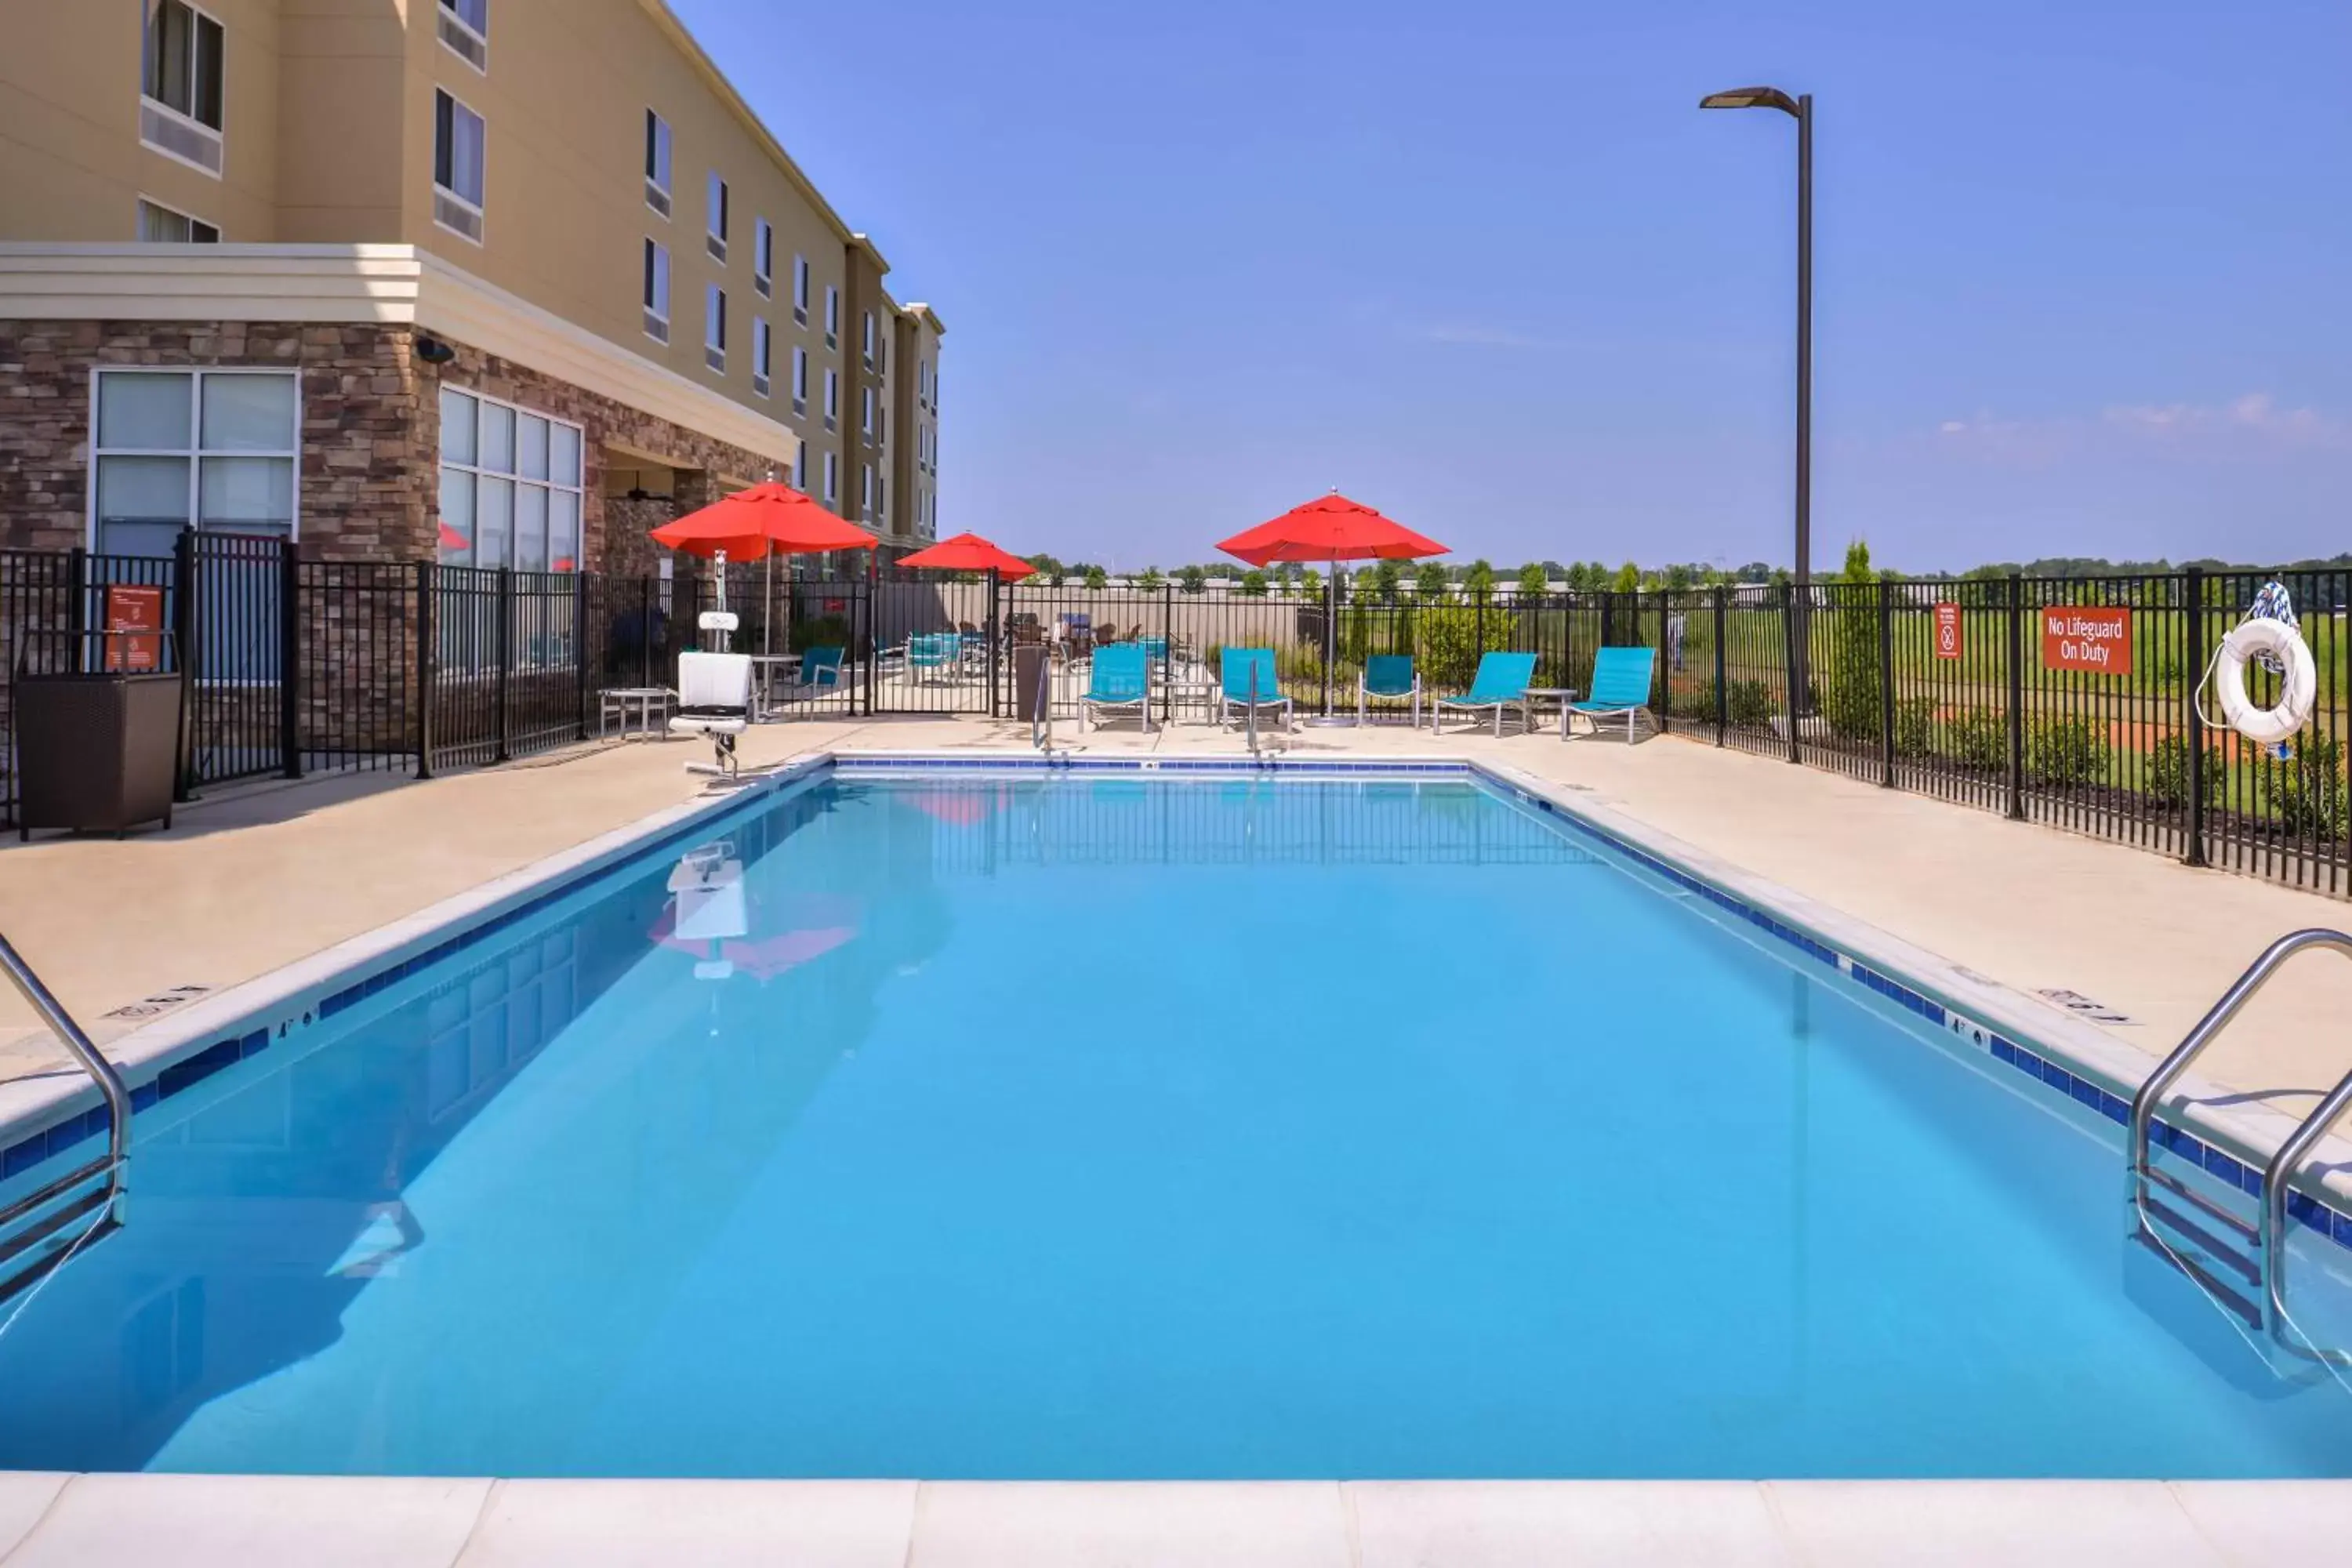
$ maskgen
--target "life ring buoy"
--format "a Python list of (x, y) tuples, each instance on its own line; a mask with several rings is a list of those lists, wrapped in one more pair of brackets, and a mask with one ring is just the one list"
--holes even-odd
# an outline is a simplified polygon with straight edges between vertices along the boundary
[[(2216, 656), (2213, 676), (2225, 719), (2239, 733), (2260, 744), (2274, 744), (2298, 733), (2309, 721), (2315, 704), (2315, 666), (2299, 630), (2290, 623), (2263, 616), (2242, 621), (2224, 637)], [(2255, 707), (2246, 689), (2246, 663), (2263, 653), (2276, 660), (2283, 671), (2279, 700), (2267, 710)]]

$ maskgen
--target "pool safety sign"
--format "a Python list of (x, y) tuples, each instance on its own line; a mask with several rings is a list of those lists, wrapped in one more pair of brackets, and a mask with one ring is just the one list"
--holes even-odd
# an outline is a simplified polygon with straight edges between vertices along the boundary
[(159, 585), (108, 584), (104, 605), (106, 633), (105, 643), (104, 667), (110, 671), (147, 672), (160, 668), (163, 603), (163, 589)]
[(1943, 659), (1960, 659), (1964, 655), (1964, 633), (1960, 606), (1957, 603), (1940, 602), (1934, 605), (1935, 657)]
[(2128, 607), (2080, 607), (2045, 606), (2041, 612), (2044, 667), (2115, 675), (2129, 675), (2133, 669), (2132, 612)]

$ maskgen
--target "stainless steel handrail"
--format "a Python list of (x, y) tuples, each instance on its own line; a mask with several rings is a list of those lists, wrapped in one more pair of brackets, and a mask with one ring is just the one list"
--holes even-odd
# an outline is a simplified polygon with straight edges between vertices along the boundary
[[(104, 1210), (99, 1225), (121, 1223), (132, 1113), (130, 1095), (118, 1072), (4, 935), (0, 935), (0, 968), (99, 1087), (109, 1114), (109, 1138), (106, 1156), (53, 1181), (0, 1212), (0, 1224), (10, 1223), (36, 1211), (101, 1173), (107, 1181), (101, 1197), (77, 1205), (67, 1215)], [(52, 1215), (44, 1226), (31, 1231), (10, 1253), (37, 1242), (58, 1226), (59, 1215)], [(37, 1265), (8, 1279), (0, 1288), (9, 1294), (44, 1270)]]
[[(2148, 1131), (2159, 1100), (2189, 1065), (2288, 959), (2307, 949), (2325, 948), (2352, 959), (2352, 934), (2326, 928), (2305, 928), (2280, 937), (2250, 965), (2140, 1087), (2132, 1102), (2127, 1131), (2135, 1210), (2145, 1225), (2152, 1167)], [(2263, 1173), (2263, 1190), (2255, 1234), (2263, 1292), (2263, 1317), (2275, 1338), (2286, 1325), (2284, 1300), (2284, 1255), (2289, 1185), (2296, 1164), (2337, 1117), (2352, 1105), (2352, 1072), (2347, 1074), (2275, 1152)], [(2314, 1351), (2332, 1360), (2337, 1356), (2315, 1346)]]

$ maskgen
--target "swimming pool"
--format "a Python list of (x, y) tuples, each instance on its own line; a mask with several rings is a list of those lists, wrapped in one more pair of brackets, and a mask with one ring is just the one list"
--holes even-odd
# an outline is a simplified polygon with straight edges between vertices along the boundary
[[(1468, 776), (1283, 778), (866, 769), (814, 776), (389, 984), (141, 1118), (131, 1224), (63, 1271), (0, 1346), (0, 1467), (558, 1476), (883, 1476), (947, 1478), (2294, 1476), (2352, 1474), (2352, 1397), (2273, 1372), (2194, 1288), (2126, 1245), (2113, 1123), (1946, 1043), (1895, 1004)], [(2306, 1237), (2294, 1265), (2305, 1291), (2327, 1290), (2328, 1244)]]

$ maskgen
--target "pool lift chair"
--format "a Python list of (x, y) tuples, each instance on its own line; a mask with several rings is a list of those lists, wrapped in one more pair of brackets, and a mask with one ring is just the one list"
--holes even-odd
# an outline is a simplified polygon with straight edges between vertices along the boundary
[(709, 945), (708, 955), (697, 959), (693, 972), (698, 980), (728, 980), (734, 973), (732, 962), (725, 956), (724, 943), (745, 937), (749, 925), (742, 861), (732, 840), (720, 840), (688, 850), (674, 867), (667, 884), (674, 900), (672, 934), (678, 942)]
[(2156, 1113), (2180, 1076), (2287, 960), (2308, 949), (2321, 948), (2352, 958), (2352, 934), (2320, 927), (2292, 931), (2269, 945), (2139, 1088), (2128, 1109), (2127, 1170), (2134, 1238), (2188, 1276), (2248, 1327), (2298, 1359), (2333, 1369), (2352, 1368), (2352, 1352), (2312, 1342), (2289, 1314), (2285, 1288), (2287, 1246), (2296, 1226), (2327, 1215), (2326, 1207), (2297, 1205), (2292, 1185), (2305, 1158), (2352, 1102), (2352, 1071), (2342, 1077), (2276, 1149), (2261, 1173), (2251, 1221), (2218, 1194), (2157, 1165), (2158, 1149), (2189, 1159), (2202, 1158), (2175, 1109), (2169, 1127), (2156, 1123)]
[(721, 609), (701, 612), (697, 625), (711, 636), (719, 651), (688, 650), (678, 657), (678, 705), (669, 725), (672, 733), (706, 735), (714, 745), (713, 763), (687, 763), (688, 771), (733, 781), (740, 775), (736, 742), (751, 721), (753, 666), (750, 656), (724, 651), (728, 637), (739, 625), (737, 615)]

